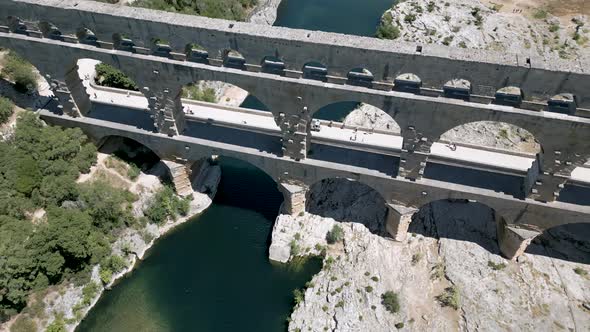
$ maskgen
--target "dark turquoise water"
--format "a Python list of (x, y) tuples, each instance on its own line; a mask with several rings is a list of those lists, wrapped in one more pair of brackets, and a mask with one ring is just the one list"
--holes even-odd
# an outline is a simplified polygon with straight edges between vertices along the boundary
[(221, 158), (223, 177), (214, 204), (199, 217), (175, 230), (170, 234), (156, 243), (147, 257), (133, 273), (104, 295), (80, 326), (77, 331), (250, 331), (270, 332), (284, 331), (293, 303), (292, 291), (303, 286), (321, 267), (319, 261), (312, 260), (300, 270), (291, 270), (286, 266), (272, 265), (268, 259), (268, 249), (273, 222), (283, 199), (273, 180), (257, 169), (243, 162)]
[(312, 30), (316, 30), (366, 36), (374, 36), (381, 17), (384, 12), (393, 5), (394, 0), (282, 0), (278, 10), (278, 16), (274, 25), (279, 26)]

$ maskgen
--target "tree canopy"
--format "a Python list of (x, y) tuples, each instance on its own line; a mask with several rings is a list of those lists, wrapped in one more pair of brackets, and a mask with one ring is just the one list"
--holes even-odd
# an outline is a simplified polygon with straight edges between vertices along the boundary
[[(58, 127), (46, 126), (33, 113), (25, 113), (18, 119), (14, 136), (8, 141), (0, 141), (0, 322), (4, 321), (25, 307), (28, 296), (33, 291), (40, 290), (81, 273), (86, 273), (91, 264), (97, 264), (111, 253), (110, 243), (114, 230), (131, 221), (129, 207), (134, 198), (132, 194), (102, 182), (77, 184), (75, 180), (81, 172), (87, 172), (96, 161), (96, 149), (78, 129), (62, 129)], [(41, 207), (47, 211), (44, 218), (33, 220), (33, 212)]]

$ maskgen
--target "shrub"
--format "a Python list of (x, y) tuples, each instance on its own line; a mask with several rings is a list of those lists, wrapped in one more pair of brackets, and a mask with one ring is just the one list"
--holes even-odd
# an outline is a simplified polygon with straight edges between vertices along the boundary
[(99, 285), (94, 282), (91, 282), (85, 286), (82, 290), (83, 298), (82, 303), (87, 306), (87, 305), (91, 305), (90, 304), (96, 295), (99, 289)]
[(141, 171), (139, 167), (135, 164), (134, 163), (130, 163), (129, 166), (129, 168), (127, 172), (127, 176), (132, 180), (135, 180), (139, 176)]
[(548, 14), (546, 10), (541, 8), (538, 9), (537, 8), (533, 14), (533, 17), (536, 19), (543, 19), (547, 18)]
[(382, 39), (392, 39), (390, 40), (396, 39), (400, 37), (401, 33), (398, 27), (390, 22), (382, 22), (379, 26), (376, 33), (376, 37)]
[(587, 276), (588, 274), (588, 272), (586, 270), (579, 267), (577, 267), (572, 270), (577, 274), (581, 276)]
[(329, 244), (334, 244), (334, 243), (342, 241), (344, 237), (344, 233), (342, 228), (338, 225), (334, 225), (332, 229), (326, 234), (326, 239)]
[(32, 91), (37, 88), (37, 79), (33, 69), (34, 67), (15, 53), (9, 52), (4, 61), (4, 67), (2, 70), (2, 75), (5, 76), (14, 82), (16, 91), (22, 92)]
[(2, 97), (0, 97), (0, 124), (3, 124), (7, 122), (10, 117), (11, 117), (14, 111), (14, 105), (9, 99)]
[(367, 286), (366, 285), (365, 290), (367, 293), (371, 293), (373, 291), (373, 287), (371, 286)]
[(211, 88), (200, 89), (198, 85), (191, 84), (184, 87), (182, 91), (182, 97), (194, 100), (207, 102), (212, 103), (216, 103), (217, 101), (215, 90)]
[(303, 301), (304, 300), (305, 292), (300, 289), (296, 289), (293, 291), (294, 301), (295, 305), (297, 305)]
[(294, 240), (293, 239), (290, 243), (290, 250), (291, 256), (296, 256), (300, 253), (301, 249), (300, 245)]
[(443, 293), (437, 296), (436, 297), (436, 298), (443, 307), (447, 307), (447, 306), (452, 308), (457, 311), (460, 305), (460, 295), (458, 287), (454, 286), (450, 286), (452, 287), (447, 287)]
[(409, 24), (413, 23), (416, 19), (416, 15), (412, 13), (410, 13), (404, 16), (404, 22), (408, 23)]
[(412, 266), (413, 265), (417, 264), (422, 258), (423, 256), (423, 254), (419, 252), (414, 254), (413, 253), (411, 264), (412, 262)]
[(144, 211), (145, 216), (151, 221), (157, 224), (160, 224), (164, 222), (169, 218), (175, 219), (179, 214), (184, 216), (188, 213), (190, 205), (188, 199), (184, 199), (179, 197), (174, 193), (173, 189), (168, 186), (166, 186), (155, 194), (148, 206)]
[(488, 261), (488, 267), (492, 268), (494, 270), (501, 270), (505, 268), (506, 266), (506, 264), (504, 263), (495, 263), (492, 261)]
[(138, 88), (134, 81), (127, 76), (119, 70), (107, 64), (103, 63), (100, 63), (95, 66), (96, 76), (95, 80), (97, 84), (109, 87), (130, 90), (138, 91)]
[(57, 318), (48, 326), (47, 327), (45, 332), (66, 332), (66, 327), (64, 322), (63, 319), (59, 318)]
[(10, 332), (33, 332), (37, 331), (37, 326), (35, 322), (27, 315), (20, 315), (12, 325), (10, 328)]
[(381, 303), (382, 303), (388, 312), (394, 313), (398, 312), (400, 309), (400, 305), (399, 301), (398, 294), (393, 292), (394, 291), (387, 291), (381, 295), (381, 299), (382, 299)]

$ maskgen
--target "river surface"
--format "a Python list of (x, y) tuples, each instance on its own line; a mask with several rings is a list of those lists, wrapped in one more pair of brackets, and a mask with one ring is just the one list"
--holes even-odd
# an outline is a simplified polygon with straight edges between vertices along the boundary
[(298, 269), (287, 266), (271, 264), (268, 259), (268, 249), (272, 226), (282, 200), (273, 180), (249, 164), (235, 160), (221, 158), (220, 163), (223, 175), (215, 201), (202, 215), (176, 229), (158, 241), (135, 271), (103, 296), (80, 326), (77, 331), (247, 331), (273, 332), (286, 330), (286, 321), (293, 305), (293, 290), (304, 286), (321, 268), (321, 262), (313, 259)]

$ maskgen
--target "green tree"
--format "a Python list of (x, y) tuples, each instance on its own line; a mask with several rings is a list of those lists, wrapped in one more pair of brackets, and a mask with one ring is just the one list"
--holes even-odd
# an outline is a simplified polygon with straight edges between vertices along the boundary
[(12, 51), (5, 56), (2, 72), (2, 75), (14, 82), (16, 90), (22, 92), (32, 91), (37, 89), (37, 78), (32, 65)]
[(3, 124), (7, 122), (7, 121), (12, 115), (14, 111), (14, 105), (9, 99), (2, 97), (0, 97), (0, 124)]
[(103, 63), (100, 63), (95, 66), (96, 74), (96, 82), (101, 85), (109, 87), (130, 90), (138, 91), (138, 88), (135, 82), (119, 70), (107, 64)]

